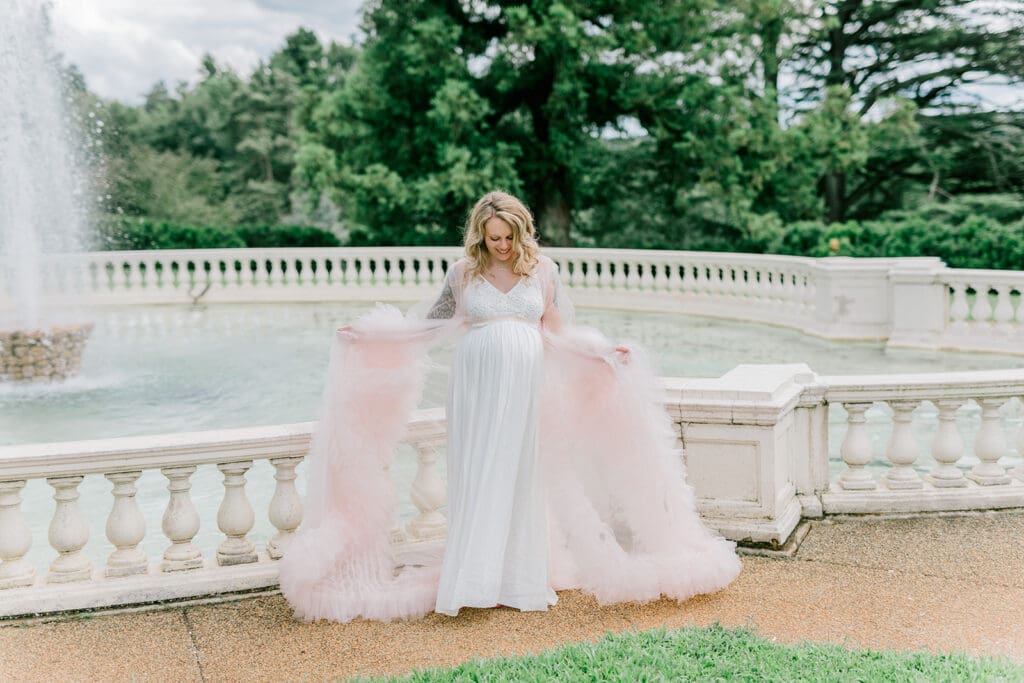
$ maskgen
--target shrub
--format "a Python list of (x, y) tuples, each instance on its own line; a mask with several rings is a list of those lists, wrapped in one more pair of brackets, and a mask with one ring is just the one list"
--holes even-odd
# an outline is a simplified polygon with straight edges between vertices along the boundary
[[(937, 256), (952, 267), (1015, 270), (1024, 269), (1024, 200), (1009, 195), (993, 195), (985, 197), (974, 197), (942, 204), (930, 203), (914, 211), (904, 210), (888, 212), (876, 220), (856, 221), (828, 224), (815, 221), (804, 221), (785, 225), (774, 215), (752, 217), (747, 226), (745, 243), (736, 246), (753, 252), (815, 256), (826, 256), (834, 253), (845, 256), (870, 257)], [(840, 248), (835, 252), (829, 246), (834, 239)]]
[(153, 221), (143, 218), (107, 216), (98, 221), (97, 238), (93, 247), (99, 250), (203, 249), (259, 247), (307, 247), (338, 246), (341, 242), (333, 233), (315, 227), (303, 226), (203, 226), (181, 225), (163, 221)]

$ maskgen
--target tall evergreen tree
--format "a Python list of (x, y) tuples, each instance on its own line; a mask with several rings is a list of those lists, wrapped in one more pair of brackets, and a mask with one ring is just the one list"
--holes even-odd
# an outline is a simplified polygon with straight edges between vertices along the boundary
[(537, 214), (542, 235), (550, 243), (569, 244), (573, 209), (577, 209), (582, 153), (608, 127), (614, 127), (646, 105), (649, 95), (643, 84), (699, 45), (707, 0), (616, 2), (537, 0), (527, 3), (499, 2), (471, 4), (441, 0), (376, 0), (367, 6), (364, 23), (367, 39), (357, 73), (319, 112), (323, 147), (337, 154), (337, 167), (357, 220), (367, 225), (374, 240), (392, 242), (453, 241), (471, 199), (496, 185), (525, 195)]

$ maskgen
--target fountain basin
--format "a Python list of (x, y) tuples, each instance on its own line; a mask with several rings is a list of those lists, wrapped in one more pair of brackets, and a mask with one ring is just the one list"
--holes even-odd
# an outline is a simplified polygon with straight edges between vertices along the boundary
[(93, 323), (83, 323), (33, 330), (0, 332), (0, 381), (27, 382), (44, 382), (61, 381), (77, 373), (81, 366), (81, 359), (85, 344), (93, 328)]

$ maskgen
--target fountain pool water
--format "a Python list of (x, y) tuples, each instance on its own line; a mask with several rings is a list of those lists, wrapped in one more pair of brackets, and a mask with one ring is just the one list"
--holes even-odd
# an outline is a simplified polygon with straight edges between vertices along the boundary
[[(54, 385), (0, 384), (0, 445), (140, 435), (297, 422), (314, 419), (323, 381), (333, 329), (369, 308), (370, 304), (285, 304), (219, 305), (198, 309), (181, 306), (124, 307), (94, 310), (95, 328), (79, 377)], [(663, 376), (719, 376), (741, 363), (807, 363), (820, 374), (853, 374), (985, 369), (1019, 366), (1019, 359), (999, 355), (886, 350), (880, 343), (830, 342), (781, 328), (680, 315), (580, 309), (579, 322), (597, 327), (615, 339), (633, 339), (649, 350)], [(427, 406), (443, 405), (445, 393), (444, 362), (429, 380), (423, 402)]]
[(88, 184), (83, 162), (59, 61), (51, 40), (46, 5), (35, 0), (0, 0), (0, 131), (0, 304), (9, 299), (9, 305), (0, 305), (0, 381), (60, 380), (76, 371), (82, 346), (91, 327), (62, 319), (52, 310), (43, 310), (40, 291), (45, 256), (81, 250), (85, 233)]

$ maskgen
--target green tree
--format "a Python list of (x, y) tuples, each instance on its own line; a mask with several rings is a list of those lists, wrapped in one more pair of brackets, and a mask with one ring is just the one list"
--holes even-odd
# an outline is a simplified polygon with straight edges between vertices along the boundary
[[(825, 0), (816, 15), (792, 27), (795, 43), (786, 67), (796, 83), (791, 95), (797, 106), (814, 106), (829, 88), (844, 87), (851, 95), (851, 106), (860, 117), (877, 118), (877, 109), (896, 96), (910, 101), (921, 114), (921, 126), (942, 125), (940, 117), (972, 106), (964, 87), (976, 83), (996, 80), (1012, 84), (1024, 84), (1024, 3), (1016, 1), (994, 3), (974, 0)], [(842, 168), (828, 171), (821, 184), (828, 220), (842, 220), (862, 197), (871, 195), (878, 187), (873, 178), (914, 167), (921, 159), (903, 155), (898, 170), (883, 157), (875, 157), (882, 164), (867, 164), (868, 173), (854, 183)], [(905, 146), (908, 140), (898, 140), (897, 147)], [(863, 187), (863, 182), (874, 183), (874, 187)]]
[[(493, 186), (524, 193), (537, 215), (542, 235), (551, 243), (569, 244), (573, 211), (578, 209), (582, 160), (604, 130), (618, 126), (643, 105), (644, 82), (662, 78), (651, 66), (676, 61), (700, 40), (704, 0), (628, 3), (539, 0), (527, 4), (506, 2), (470, 6), (438, 0), (379, 0), (368, 5), (363, 24), (368, 37), (361, 60), (341, 91), (327, 98), (315, 115), (318, 145), (337, 154), (336, 168), (352, 218), (366, 226), (368, 238), (379, 241), (452, 241), (472, 199)], [(322, 161), (321, 153), (307, 155)]]

